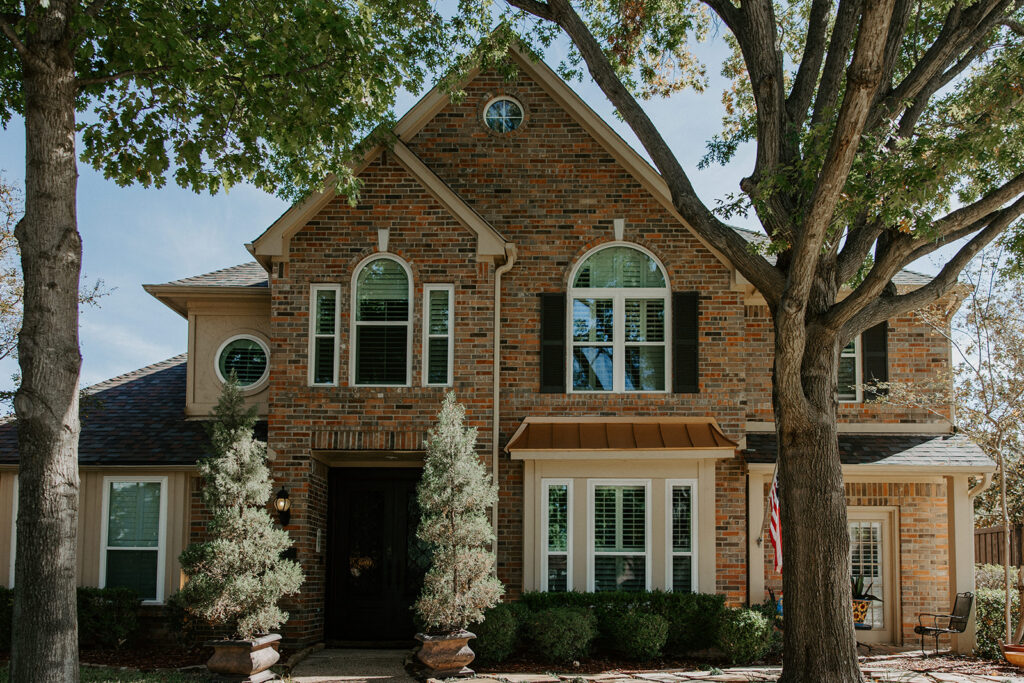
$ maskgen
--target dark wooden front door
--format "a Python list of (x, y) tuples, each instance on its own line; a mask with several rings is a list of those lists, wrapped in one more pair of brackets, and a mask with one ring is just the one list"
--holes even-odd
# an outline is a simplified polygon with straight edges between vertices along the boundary
[(329, 491), (326, 639), (336, 641), (410, 642), (415, 631), (411, 607), (421, 588), (424, 574), (429, 564), (429, 554), (415, 536), (419, 517), (415, 491), (421, 472), (419, 468), (336, 468), (330, 472)]

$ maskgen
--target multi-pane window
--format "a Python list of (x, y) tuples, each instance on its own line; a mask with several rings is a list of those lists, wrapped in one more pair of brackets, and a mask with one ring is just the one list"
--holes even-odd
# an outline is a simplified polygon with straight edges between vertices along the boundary
[(695, 592), (697, 588), (696, 579), (697, 569), (695, 551), (696, 487), (694, 482), (669, 481), (667, 488), (668, 498), (666, 502), (669, 516), (669, 564), (668, 587), (675, 592)]
[(338, 317), (338, 302), (340, 289), (339, 285), (313, 285), (311, 289), (310, 346), (310, 373), (309, 382), (313, 385), (333, 385), (337, 383), (337, 371), (339, 350)]
[(364, 264), (356, 274), (354, 292), (354, 385), (408, 385), (410, 362), (411, 278), (404, 264), (390, 256), (380, 256)]
[(452, 324), (454, 289), (453, 285), (426, 284), (424, 288), (424, 341), (423, 346), (424, 384), (443, 386), (452, 385), (453, 345)]
[(649, 570), (649, 543), (648, 514), (649, 484), (645, 482), (613, 482), (591, 481), (592, 562), (591, 589), (597, 591), (641, 591), (647, 589)]
[(848, 524), (851, 552), (851, 575), (853, 579), (863, 578), (864, 593), (874, 596), (879, 599), (871, 601), (865, 622), (873, 629), (885, 629), (884, 616), (884, 601), (886, 597), (884, 578), (882, 521), (852, 521)]
[(862, 387), (859, 379), (862, 375), (861, 366), (862, 362), (861, 345), (861, 339), (859, 334), (841, 351), (838, 366), (838, 397), (840, 401), (851, 402), (860, 402), (862, 398)]
[(634, 247), (612, 246), (595, 250), (579, 266), (572, 281), (570, 315), (571, 343), (570, 366), (570, 384), (573, 391), (665, 391), (669, 372), (668, 333), (669, 291), (664, 273), (653, 257)]
[(544, 480), (542, 488), (543, 511), (542, 522), (542, 561), (541, 590), (556, 592), (564, 592), (572, 589), (570, 552), (571, 548), (571, 508), (572, 488), (570, 480)]
[(261, 384), (266, 378), (269, 372), (268, 349), (263, 341), (250, 335), (235, 335), (224, 342), (218, 352), (216, 365), (217, 375), (221, 382), (227, 382), (233, 375), (237, 380), (238, 386), (246, 388)]
[(105, 478), (103, 506), (104, 517), (101, 577), (102, 587), (126, 587), (134, 590), (143, 601), (161, 601), (163, 597), (164, 520), (166, 513), (165, 487), (166, 478)]

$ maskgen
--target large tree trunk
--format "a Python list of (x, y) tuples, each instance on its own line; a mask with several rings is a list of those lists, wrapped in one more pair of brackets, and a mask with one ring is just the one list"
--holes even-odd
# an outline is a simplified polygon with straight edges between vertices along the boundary
[[(861, 683), (863, 679), (858, 664), (852, 614), (847, 515), (836, 427), (838, 342), (834, 334), (812, 329), (802, 345), (796, 324), (803, 328), (803, 314), (788, 318), (784, 314), (776, 322), (776, 355), (774, 403), (779, 450), (778, 470), (783, 557), (783, 588), (785, 607), (784, 649), (782, 683)], [(787, 361), (800, 367), (786, 367)], [(786, 375), (793, 381), (779, 380)]]
[(13, 641), (10, 679), (20, 683), (78, 681), (76, 598), (76, 542), (79, 487), (77, 464), (78, 432), (78, 381), (81, 362), (78, 341), (78, 290), (81, 260), (81, 242), (76, 223), (75, 91), (76, 87), (73, 59), (69, 53), (68, 4), (52, 0), (46, 8), (29, 5), (26, 13), (39, 17), (35, 30), (28, 32), (28, 47), (44, 64), (25, 61), (26, 190), (25, 213), (15, 232), (20, 247), (24, 280), (24, 316), (18, 347), (22, 383), (15, 397), (20, 456)]

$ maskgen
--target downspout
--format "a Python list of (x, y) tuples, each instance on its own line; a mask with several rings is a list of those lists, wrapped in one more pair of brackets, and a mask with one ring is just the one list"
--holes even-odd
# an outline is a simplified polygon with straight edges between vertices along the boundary
[[(506, 262), (495, 269), (495, 282), (493, 332), (493, 384), (492, 407), (493, 420), (492, 431), (492, 481), (497, 485), (499, 481), (499, 477), (500, 387), (501, 295), (502, 275), (510, 270), (515, 264), (517, 252), (517, 245), (509, 243), (505, 245)], [(492, 544), (492, 551), (497, 558), (498, 542), (498, 534), (499, 506), (497, 503), (492, 509), (492, 525), (494, 532), (494, 540)], [(497, 561), (495, 561), (495, 573), (497, 570)]]
[(968, 490), (967, 496), (969, 501), (973, 504), (973, 500), (980, 494), (989, 488), (992, 482), (992, 473), (985, 473), (980, 481)]

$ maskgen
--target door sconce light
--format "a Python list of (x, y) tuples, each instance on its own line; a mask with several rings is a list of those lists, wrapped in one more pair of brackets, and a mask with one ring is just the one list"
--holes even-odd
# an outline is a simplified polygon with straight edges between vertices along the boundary
[(278, 514), (280, 523), (283, 527), (288, 525), (290, 521), (290, 511), (291, 505), (288, 492), (283, 485), (276, 495), (274, 501), (274, 507)]

